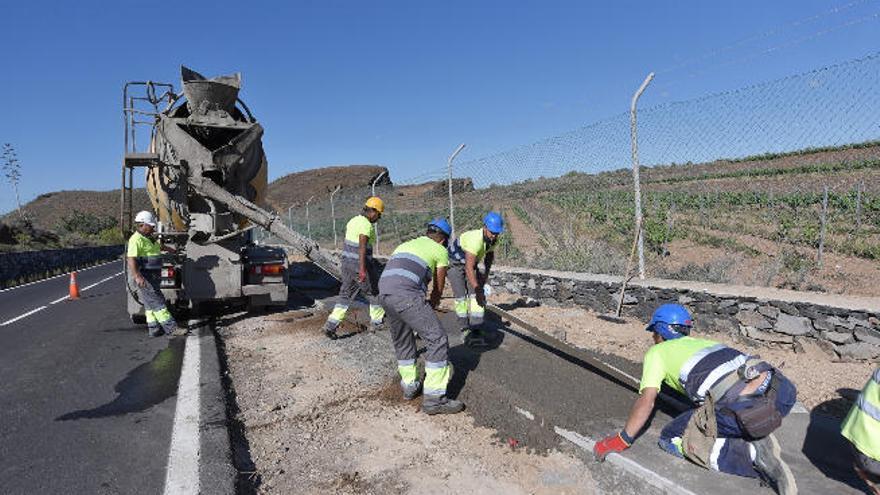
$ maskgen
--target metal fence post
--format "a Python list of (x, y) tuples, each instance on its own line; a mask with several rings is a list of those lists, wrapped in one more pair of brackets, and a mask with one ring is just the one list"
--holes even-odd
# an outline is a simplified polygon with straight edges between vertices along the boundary
[(314, 198), (314, 195), (313, 195), (306, 201), (305, 206), (305, 211), (307, 227), (307, 236), (311, 241), (312, 239), (310, 228), (309, 204)]
[(633, 96), (631, 102), (630, 116), (631, 130), (631, 143), (634, 189), (635, 211), (635, 218), (637, 237), (638, 263), (639, 279), (645, 279), (644, 240), (642, 225), (642, 214), (640, 188), (638, 151), (637, 130), (637, 114), (636, 110), (638, 100), (654, 77), (653, 71), (646, 78)]
[(455, 234), (454, 210), (453, 199), (452, 167), (452, 164), (457, 155), (464, 149), (465, 145), (463, 142), (457, 148), (450, 156), (447, 163), (448, 179), (449, 212), (450, 224), (452, 231), (452, 238)]
[[(377, 256), (380, 255), (380, 250), (379, 252), (380, 244), (379, 233), (378, 222), (374, 228), (376, 233), (375, 248), (375, 253)], [(371, 187), (371, 196), (376, 196), (375, 188), (376, 184), (379, 179), (387, 174), (387, 171), (384, 171), (378, 175), (372, 182)]]
[(817, 264), (821, 269), (823, 260), (824, 243), (826, 231), (826, 227), (828, 203), (828, 187), (824, 185), (822, 207), (820, 219), (820, 228), (817, 258)]
[(337, 192), (341, 189), (341, 186), (338, 186), (331, 192), (330, 197), (331, 211), (332, 223), (334, 239), (334, 248), (338, 250), (338, 242), (336, 228), (336, 222), (334, 201), (334, 197)]

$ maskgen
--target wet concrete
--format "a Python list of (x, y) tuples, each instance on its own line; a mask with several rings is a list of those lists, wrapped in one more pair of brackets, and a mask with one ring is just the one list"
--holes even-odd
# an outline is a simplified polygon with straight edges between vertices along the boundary
[[(595, 440), (620, 430), (636, 397), (635, 391), (598, 373), (582, 360), (546, 345), (541, 345), (525, 331), (504, 326), (496, 319), (488, 324), (498, 332), (496, 348), (478, 351), (457, 344), (454, 316), (447, 313), (440, 316), (453, 344), (449, 354), (456, 371), (449, 391), (463, 400), (477, 423), (497, 430), (499, 441), (515, 441), (520, 447), (542, 451), (553, 448), (571, 448), (582, 457), (598, 482), (611, 493), (643, 493), (657, 488), (646, 486), (641, 480), (608, 465), (595, 463), (590, 453), (574, 448), (553, 430), (557, 427), (576, 432)], [(839, 443), (839, 433), (834, 424), (825, 424), (807, 414), (789, 416), (777, 434), (784, 449), (784, 457), (791, 466), (799, 482), (801, 494), (857, 493), (857, 483), (847, 465), (847, 453)], [(757, 493), (772, 493), (755, 480), (708, 471), (662, 452), (657, 446), (659, 430), (678, 410), (670, 406), (656, 411), (648, 427), (633, 447), (624, 454), (644, 467), (695, 493), (735, 494), (748, 490)], [(614, 357), (594, 353), (594, 357), (608, 361), (627, 372), (639, 377), (640, 365)], [(802, 449), (815, 450), (815, 445), (825, 445), (825, 456), (805, 456)]]

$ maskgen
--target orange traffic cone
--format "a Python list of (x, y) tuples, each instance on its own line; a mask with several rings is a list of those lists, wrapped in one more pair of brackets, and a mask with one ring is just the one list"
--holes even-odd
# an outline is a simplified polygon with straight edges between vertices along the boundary
[(80, 295), (76, 276), (76, 272), (71, 272), (70, 276), (69, 289), (69, 299), (74, 300), (79, 299)]

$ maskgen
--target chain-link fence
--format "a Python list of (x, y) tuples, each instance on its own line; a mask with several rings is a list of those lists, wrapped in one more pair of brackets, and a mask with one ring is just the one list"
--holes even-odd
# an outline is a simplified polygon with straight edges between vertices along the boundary
[[(880, 293), (880, 97), (875, 85), (880, 78), (880, 56), (876, 55), (733, 91), (680, 102), (657, 105), (638, 111), (638, 127), (644, 240), (647, 276), (873, 295)], [(503, 264), (622, 275), (630, 257), (635, 231), (633, 185), (630, 150), (630, 116), (628, 112), (564, 134), (477, 159), (459, 158), (453, 169), (456, 232), (478, 227), (480, 216), (490, 209), (501, 212), (509, 226), (498, 251)], [(420, 234), (429, 218), (450, 214), (445, 169), (438, 167), (435, 172), (374, 188), (388, 206), (379, 225), (379, 252), (386, 255), (400, 242)], [(307, 209), (299, 205), (289, 211), (289, 222), (327, 248), (342, 243), (346, 221), (359, 212), (372, 187), (341, 189), (330, 202), (330, 193), (317, 193)]]
[[(880, 56), (876, 55), (733, 91), (687, 101), (659, 105), (638, 111), (638, 127), (644, 237), (648, 276), (838, 292), (877, 294), (880, 270), (880, 95), (875, 86), (880, 74)], [(632, 245), (635, 227), (629, 132), (629, 113), (567, 133), (456, 166), (455, 177), (471, 177), (487, 203), (512, 212), (511, 227), (524, 263), (535, 266), (606, 273), (622, 273)]]

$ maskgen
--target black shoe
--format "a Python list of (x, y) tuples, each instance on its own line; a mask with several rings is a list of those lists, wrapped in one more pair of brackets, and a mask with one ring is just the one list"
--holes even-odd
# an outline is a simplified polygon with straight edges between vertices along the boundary
[(446, 398), (446, 397), (438, 398), (429, 398), (426, 396), (423, 400), (422, 411), (429, 415), (444, 414), (453, 414), (458, 413), (464, 410), (465, 406), (463, 402)]
[(325, 335), (331, 340), (337, 340), (339, 337), (335, 329), (333, 329), (325, 328), (324, 331)]
[(159, 328), (155, 329), (152, 329), (148, 330), (148, 335), (151, 337), (158, 337), (164, 335), (164, 333), (163, 329)]
[(410, 384), (402, 384), (403, 399), (408, 401), (413, 400), (420, 394), (421, 390), (421, 383), (417, 381)]
[(796, 495), (798, 491), (795, 479), (789, 467), (781, 457), (781, 449), (779, 444), (775, 437), (771, 434), (761, 439), (750, 442), (755, 449), (756, 453), (754, 463), (755, 467), (766, 481), (770, 483), (777, 493), (781, 495)]

